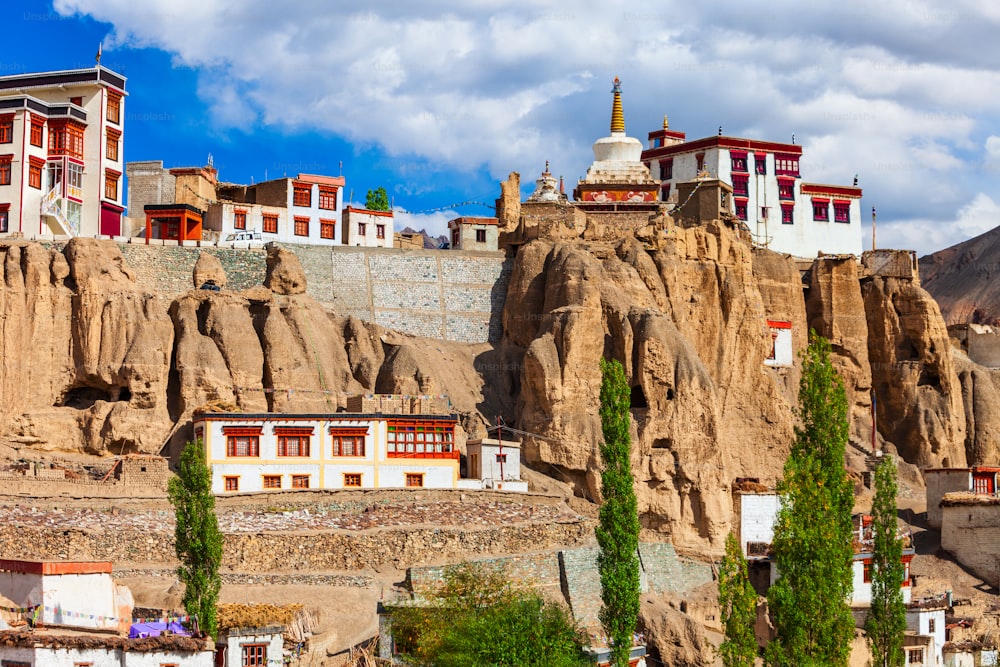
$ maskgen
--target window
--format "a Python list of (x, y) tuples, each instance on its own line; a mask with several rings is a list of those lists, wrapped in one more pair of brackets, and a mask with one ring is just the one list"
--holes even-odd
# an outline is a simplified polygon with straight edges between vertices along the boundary
[(672, 158), (668, 159), (660, 160), (659, 164), (660, 170), (660, 180), (669, 180), (673, 178), (672, 172), (673, 162)]
[(2, 156), (0, 159), (0, 185), (11, 185), (12, 156)]
[(850, 223), (850, 202), (834, 201), (833, 205), (834, 213), (834, 221), (840, 223)]
[(298, 236), (309, 236), (309, 225), (310, 219), (307, 217), (298, 217), (297, 215), (294, 219), (294, 234)]
[(344, 473), (343, 478), (343, 487), (362, 487), (362, 473)]
[(745, 174), (734, 174), (732, 177), (733, 192), (734, 196), (748, 196), (749, 191), (748, 184), (749, 176)]
[(342, 456), (361, 457), (365, 456), (365, 437), (368, 431), (367, 427), (352, 428), (336, 427), (331, 427), (329, 431), (333, 445), (332, 454), (335, 457)]
[(247, 211), (242, 209), (234, 209), (234, 229), (246, 230), (247, 215)]
[(44, 119), (32, 116), (31, 120), (30, 143), (32, 146), (39, 147), (43, 146)]
[(121, 108), (121, 95), (112, 91), (108, 91), (107, 110), (107, 121), (117, 124), (120, 124)]
[(263, 489), (282, 489), (282, 480), (281, 475), (263, 475)]
[(863, 579), (864, 583), (872, 583), (872, 559), (865, 559), (863, 565)]
[(239, 490), (239, 476), (224, 476), (224, 487), (225, 491), (230, 492), (234, 492)]
[(385, 239), (385, 225), (381, 224), (376, 224), (376, 237), (379, 239)]
[(38, 158), (30, 157), (29, 160), (29, 165), (28, 184), (30, 188), (41, 189), (42, 185), (42, 172), (45, 161)]
[(390, 422), (387, 427), (387, 452), (389, 457), (434, 458), (454, 458), (453, 444), (454, 424), (429, 421), (418, 421), (401, 420)]
[(292, 475), (291, 484), (292, 489), (306, 489), (310, 488), (310, 475)]
[(104, 195), (106, 199), (114, 200), (118, 200), (118, 185), (121, 174), (122, 173), (111, 170), (106, 170), (105, 179), (105, 190)]
[(497, 453), (499, 454), (496, 454), (496, 462), (499, 463), (506, 463), (507, 461), (507, 455), (506, 453), (502, 454)]
[(13, 128), (14, 118), (13, 114), (0, 116), (0, 143), (13, 143)]
[(794, 211), (794, 207), (791, 205), (781, 204), (781, 211), (782, 215), (781, 220), (782, 224), (793, 224), (794, 222), (793, 215)]
[(757, 174), (762, 175), (767, 175), (766, 160), (766, 153), (755, 153), (755, 170)]
[(268, 233), (278, 233), (278, 215), (274, 214), (263, 214), (262, 219), (263, 217), (262, 231)]
[(924, 648), (911, 648), (907, 650), (907, 664), (913, 666), (923, 665), (924, 661)]
[(75, 96), (70, 98), (70, 103), (75, 105), (78, 106), (83, 106), (83, 97), (81, 96)]
[(416, 488), (417, 487), (424, 487), (424, 473), (405, 473), (405, 483), (406, 487)]
[(366, 236), (366, 232), (367, 228), (366, 223), (358, 223), (358, 234), (363, 237)]
[(700, 173), (704, 170), (704, 153), (699, 153), (695, 155), (696, 159), (696, 171)]
[(9, 231), (9, 208), (4, 208), (5, 205), (0, 205), (0, 233), (5, 233)]
[(458, 228), (453, 228), (451, 231), (451, 248), (458, 248), (459, 246), (460, 236)]
[(936, 627), (935, 620), (934, 618), (930, 618), (929, 620), (928, 618), (928, 633), (934, 633)]
[(82, 165), (71, 162), (67, 164), (67, 190), (66, 194), (70, 197), (78, 199), (82, 199), (83, 194), (83, 190), (82, 186), (84, 169)]
[(779, 187), (779, 200), (794, 200), (794, 180), (779, 180), (778, 189)]
[(121, 134), (121, 132), (108, 127), (106, 139), (106, 159), (113, 161), (118, 161), (119, 157), (119, 145)]
[(738, 219), (745, 221), (748, 219), (748, 205), (746, 200), (735, 200), (734, 204), (735, 210), (735, 214)]
[(671, 189), (671, 183), (661, 184), (661, 200), (666, 202), (669, 198)]
[(775, 154), (775, 175), (786, 175), (799, 177), (799, 159), (797, 155), (779, 154)]
[(72, 121), (58, 120), (60, 121), (50, 121), (49, 134), (49, 145), (48, 150), (49, 156), (68, 156), (83, 160), (84, 154), (84, 127)]
[(486, 229), (476, 229), (476, 243), (486, 243)]
[(227, 446), (226, 457), (259, 457), (259, 444), (262, 427), (258, 426), (249, 426), (247, 427), (223, 427), (223, 433), (227, 438)]
[(336, 223), (332, 220), (320, 219), (320, 238), (327, 239), (335, 239), (335, 231)]
[(311, 207), (311, 186), (294, 185), (293, 188), (293, 205), (299, 207)]
[(813, 199), (812, 203), (813, 211), (813, 219), (816, 221), (829, 221), (829, 204), (827, 200)]
[(283, 457), (310, 457), (310, 437), (303, 435), (279, 435), (277, 455)]
[(318, 208), (326, 210), (337, 210), (337, 189), (320, 187), (319, 190)]
[(747, 170), (748, 157), (746, 152), (730, 152), (731, 162), (731, 171), (736, 172), (746, 172)]
[(245, 644), (241, 646), (242, 658), (242, 667), (267, 667), (267, 644)]

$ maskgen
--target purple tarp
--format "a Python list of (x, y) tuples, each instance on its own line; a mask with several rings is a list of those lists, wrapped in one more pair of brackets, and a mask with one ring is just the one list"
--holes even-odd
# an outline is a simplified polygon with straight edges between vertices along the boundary
[(155, 637), (167, 632), (177, 635), (188, 636), (192, 634), (181, 624), (177, 622), (148, 622), (146, 623), (133, 623), (130, 629), (129, 638), (138, 638)]

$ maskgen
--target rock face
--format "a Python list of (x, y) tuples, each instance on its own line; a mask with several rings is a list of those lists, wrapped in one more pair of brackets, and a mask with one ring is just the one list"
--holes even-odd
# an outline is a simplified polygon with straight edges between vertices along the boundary
[(638, 626), (647, 638), (647, 654), (657, 662), (652, 663), (682, 667), (706, 667), (713, 664), (716, 656), (714, 648), (706, 636), (704, 626), (692, 618), (670, 606), (667, 602), (650, 595), (644, 595), (641, 605)]
[(283, 248), (273, 246), (268, 249), (266, 264), (267, 270), (264, 286), (276, 294), (285, 295), (305, 294), (306, 290), (306, 277), (298, 258), (293, 252)]
[(208, 253), (202, 252), (199, 256), (193, 271), (193, 286), (196, 290), (206, 283), (212, 283), (221, 288), (227, 286), (227, 277), (220, 261), (214, 256)]
[(974, 238), (921, 258), (919, 264), (923, 284), (938, 303), (947, 325), (969, 323), (1000, 325), (1000, 263), (997, 259), (1000, 255), (1000, 226)]

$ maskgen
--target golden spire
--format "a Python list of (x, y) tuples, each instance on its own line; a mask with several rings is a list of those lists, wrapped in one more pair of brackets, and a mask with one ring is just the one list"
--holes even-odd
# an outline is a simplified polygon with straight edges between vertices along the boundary
[(663, 118), (663, 122), (662, 129), (669, 129), (669, 125), (668, 116), (665, 114)]
[(618, 77), (615, 77), (614, 84), (612, 92), (614, 96), (610, 127), (611, 133), (625, 133), (625, 127), (621, 101), (621, 96), (620, 81)]

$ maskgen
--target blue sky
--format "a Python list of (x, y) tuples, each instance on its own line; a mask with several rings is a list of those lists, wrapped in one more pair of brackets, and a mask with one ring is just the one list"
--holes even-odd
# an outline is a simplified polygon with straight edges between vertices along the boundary
[(611, 78), (621, 76), (628, 133), (643, 140), (669, 114), (671, 126), (695, 138), (715, 134), (720, 124), (727, 134), (804, 144), (803, 176), (810, 181), (850, 184), (856, 173), (865, 192), (863, 211), (879, 208), (879, 246), (914, 248), (923, 254), (980, 234), (1000, 223), (1000, 73), (1000, 53), (992, 45), (1000, 23), (1000, 4), (987, 0), (955, 0), (949, 4), (911, 0), (818, 2), (806, 5), (790, 0), (754, 4), (663, 2), (653, 7), (623, 0), (582, 0), (574, 4), (527, 0), (429, 0), (417, 4), (374, 0), (354, 8), (318, 0), (278, 3), (266, 0), (10, 0), (0, 5), (0, 21), (9, 36), (0, 55), (0, 74), (93, 66), (97, 44), (104, 42), (103, 64), (128, 77), (125, 160), (162, 159), (167, 166), (203, 165), (210, 153), (224, 181), (244, 182), (303, 172), (345, 176), (357, 202), (369, 188), (385, 185), (398, 207), (413, 213), (400, 221), (440, 233), (455, 214), (489, 215), (481, 205), (421, 214), (465, 200), (493, 202), (508, 171), (520, 171), (526, 196), (547, 159), (570, 188), (590, 164), (592, 141), (607, 133)]

